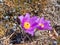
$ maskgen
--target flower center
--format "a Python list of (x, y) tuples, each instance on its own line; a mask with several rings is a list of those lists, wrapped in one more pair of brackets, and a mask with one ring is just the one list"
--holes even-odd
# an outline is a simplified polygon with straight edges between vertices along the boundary
[(40, 25), (43, 29), (44, 25), (45, 24), (39, 24), (39, 27)]
[(30, 27), (30, 23), (29, 22), (25, 22), (24, 24), (24, 28), (27, 29), (31, 28)]

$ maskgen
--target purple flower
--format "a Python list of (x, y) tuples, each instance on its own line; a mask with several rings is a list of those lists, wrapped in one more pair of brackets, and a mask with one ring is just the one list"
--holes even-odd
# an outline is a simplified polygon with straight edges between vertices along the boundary
[(30, 17), (30, 14), (28, 13), (27, 12), (25, 16), (21, 16), (17, 17), (19, 18), (21, 22), (21, 26), (23, 30), (27, 33), (31, 34), (33, 37), (34, 33), (34, 29), (36, 28), (37, 23), (35, 22), (37, 18), (36, 16)]
[(41, 19), (39, 17), (37, 21), (38, 23), (37, 28), (41, 30), (51, 30), (52, 28), (50, 24), (50, 21), (49, 20), (45, 20), (43, 16)]

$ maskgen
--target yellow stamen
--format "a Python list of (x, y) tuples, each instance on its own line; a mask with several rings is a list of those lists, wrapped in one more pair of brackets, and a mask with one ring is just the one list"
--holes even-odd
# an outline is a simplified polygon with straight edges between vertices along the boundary
[(24, 24), (24, 28), (27, 29), (31, 28), (30, 27), (30, 23), (29, 22), (25, 22)]
[(44, 24), (38, 24), (43, 28), (44, 26)]

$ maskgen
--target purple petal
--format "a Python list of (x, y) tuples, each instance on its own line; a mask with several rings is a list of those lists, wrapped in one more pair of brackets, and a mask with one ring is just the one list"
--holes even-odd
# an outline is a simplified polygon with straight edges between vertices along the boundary
[(50, 24), (51, 23), (45, 22), (44, 25), (44, 29), (49, 30), (53, 29), (52, 28)]
[(36, 23), (40, 22), (40, 18), (37, 18), (36, 22), (38, 22)]
[(40, 20), (40, 21), (44, 20), (44, 18), (43, 16)]
[(40, 30), (42, 30), (44, 29), (38, 26), (37, 28)]
[(26, 31), (26, 33), (31, 34), (33, 36), (34, 35), (34, 31)]
[(51, 22), (49, 20), (45, 20), (46, 23), (50, 24)]
[(30, 20), (35, 20), (39, 17), (36, 16), (34, 16), (30, 18), (32, 19)]
[(49, 20), (45, 20), (43, 16), (42, 18), (41, 18), (39, 23), (44, 24), (44, 25), (43, 29), (41, 26), (37, 26), (38, 29), (43, 30), (51, 30), (52, 28), (50, 24), (50, 21)]
[(18, 17), (22, 23), (24, 16), (20, 16)]
[(38, 17), (34, 16), (35, 17), (31, 17), (30, 21), (29, 21), (32, 26), (34, 25), (34, 26), (38, 23), (36, 21)]
[(30, 20), (30, 14), (28, 13), (26, 13), (25, 18), (24, 16), (23, 22), (27, 22), (25, 21), (29, 22)]
[(30, 14), (28, 13), (26, 13), (25, 18), (30, 18)]
[(27, 33), (31, 34), (33, 37), (34, 33), (34, 29), (33, 28), (29, 30), (24, 31)]
[(40, 20), (40, 23), (45, 23), (45, 20), (43, 16)]
[(46, 23), (47, 24), (43, 24), (45, 25), (44, 28), (50, 30), (53, 28), (48, 24)]

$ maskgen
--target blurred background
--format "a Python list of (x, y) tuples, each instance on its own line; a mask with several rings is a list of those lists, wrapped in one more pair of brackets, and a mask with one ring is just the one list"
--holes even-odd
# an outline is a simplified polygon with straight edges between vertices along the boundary
[[(0, 0), (0, 45), (60, 45), (60, 0)], [(20, 22), (18, 18), (18, 16), (23, 15), (27, 14), (25, 13), (30, 13), (32, 17), (33, 15), (41, 17), (44, 16), (45, 18), (46, 19), (51, 21), (51, 24), (53, 28), (52, 31), (36, 31), (34, 36), (32, 37), (31, 35), (22, 33), (20, 26), (19, 27)]]

